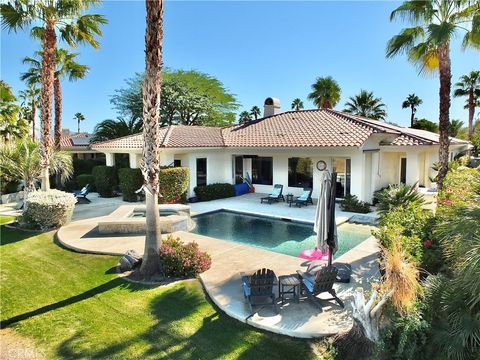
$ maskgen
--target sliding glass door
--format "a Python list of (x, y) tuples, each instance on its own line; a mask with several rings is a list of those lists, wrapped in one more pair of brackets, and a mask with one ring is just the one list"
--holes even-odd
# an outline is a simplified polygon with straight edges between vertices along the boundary
[(342, 198), (346, 196), (344, 195), (350, 194), (351, 184), (351, 158), (334, 158), (332, 166), (333, 171), (337, 173), (336, 194), (336, 198)]
[(199, 186), (203, 186), (207, 185), (207, 159), (205, 158), (197, 158), (196, 161), (196, 185)]

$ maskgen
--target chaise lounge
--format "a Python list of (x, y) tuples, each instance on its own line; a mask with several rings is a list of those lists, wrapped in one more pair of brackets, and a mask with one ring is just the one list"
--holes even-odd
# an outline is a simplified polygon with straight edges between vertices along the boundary
[(87, 196), (89, 193), (89, 184), (87, 184), (80, 190), (82, 191), (74, 192), (74, 195), (77, 199), (79, 204), (80, 203), (88, 203), (92, 202), (87, 198)]
[(261, 198), (261, 203), (268, 202), (268, 204), (272, 204), (273, 202), (277, 202), (281, 200), (285, 202), (285, 199), (282, 193), (283, 193), (283, 185), (279, 184), (275, 184), (272, 193), (270, 194), (266, 197)]
[(303, 205), (307, 206), (308, 204), (312, 204), (313, 206), (313, 201), (311, 196), (312, 194), (312, 188), (304, 188), (302, 194), (291, 202), (289, 204), (290, 208), (292, 204), (293, 204), (299, 207)]

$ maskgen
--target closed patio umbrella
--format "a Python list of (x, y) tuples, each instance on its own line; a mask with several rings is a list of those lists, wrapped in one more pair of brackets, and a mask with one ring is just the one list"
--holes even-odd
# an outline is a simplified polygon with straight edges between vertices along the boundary
[(328, 248), (328, 262), (331, 266), (333, 253), (337, 251), (338, 247), (337, 233), (335, 219), (335, 199), (336, 177), (336, 173), (329, 174), (327, 170), (322, 173), (320, 184), (320, 190), (315, 217), (314, 230), (317, 234), (317, 248), (321, 250), (325, 254)]

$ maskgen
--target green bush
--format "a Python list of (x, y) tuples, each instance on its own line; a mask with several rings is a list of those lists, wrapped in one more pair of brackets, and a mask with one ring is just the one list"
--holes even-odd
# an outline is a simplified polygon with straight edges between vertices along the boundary
[(140, 169), (134, 168), (136, 169), (126, 168), (122, 168), (118, 170), (119, 184), (120, 191), (122, 192), (123, 197), (123, 201), (134, 202), (138, 200), (138, 196), (136, 192), (138, 190), (142, 187), (143, 183), (143, 177)]
[(93, 191), (92, 192), (96, 191), (94, 178), (93, 175), (89, 174), (81, 174), (76, 177), (75, 181), (77, 186), (79, 190), (81, 189), (88, 184), (89, 186), (89, 191)]
[(357, 196), (353, 195), (347, 194), (341, 202), (340, 205), (341, 209), (344, 211), (359, 213), (368, 213), (372, 210), (370, 210), (370, 206), (368, 203), (358, 200)]
[(114, 187), (115, 189), (117, 183), (116, 179), (115, 168), (108, 166), (95, 166), (92, 171), (92, 176), (93, 174), (96, 189), (98, 193), (101, 197), (111, 197), (115, 196), (114, 191)]
[(410, 203), (420, 206), (425, 204), (423, 196), (417, 192), (415, 186), (409, 186), (402, 184), (398, 185), (391, 185), (387, 188), (378, 192), (374, 195), (377, 203), (377, 209), (380, 214), (396, 208), (399, 206), (404, 206)]
[(185, 202), (186, 198), (186, 192), (188, 188), (189, 180), (189, 168), (183, 167), (176, 167), (172, 168), (163, 168), (160, 170), (159, 179), (160, 193), (161, 195), (160, 202), (168, 204), (183, 202)]
[(198, 186), (194, 188), (194, 190), (199, 201), (208, 201), (218, 199), (231, 197), (235, 196), (235, 189), (232, 184), (224, 183), (217, 183), (213, 184), (204, 186)]
[(165, 275), (169, 277), (195, 277), (201, 273), (209, 269), (211, 265), (211, 258), (207, 253), (200, 251), (197, 243), (193, 242), (185, 244), (182, 243), (179, 238), (169, 236), (163, 240), (160, 249), (160, 254), (162, 269)]
[(25, 203), (26, 210), (25, 210), (21, 219), (21, 223), (33, 228), (47, 229), (59, 227), (70, 222), (74, 207), (77, 200), (72, 194), (57, 190), (50, 190), (45, 192), (41, 191), (38, 191), (31, 193)]
[(105, 160), (95, 159), (85, 159), (73, 158), (72, 160), (74, 171), (74, 175), (79, 176), (77, 175), (84, 174), (91, 174), (94, 167), (97, 166), (105, 165)]
[(2, 179), (0, 179), (0, 193), (3, 194), (7, 194), (14, 193), (18, 191), (18, 187), (20, 184), (19, 182), (14, 180), (12, 181), (5, 181)]

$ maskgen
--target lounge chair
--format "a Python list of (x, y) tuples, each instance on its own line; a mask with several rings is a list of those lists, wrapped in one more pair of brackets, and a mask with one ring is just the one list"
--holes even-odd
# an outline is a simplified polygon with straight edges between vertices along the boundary
[[(247, 299), (251, 314), (253, 314), (253, 306), (261, 306), (272, 305), (276, 313), (278, 313), (275, 298), (275, 287), (277, 283), (277, 278), (275, 274), (272, 270), (263, 268), (258, 270), (253, 274), (249, 276), (244, 273), (241, 273), (243, 291), (244, 293), (244, 297)], [(269, 300), (266, 302), (256, 302), (254, 301), (259, 298), (264, 300)]]
[[(344, 305), (341, 299), (339, 299), (333, 287), (336, 280), (338, 269), (332, 266), (328, 266), (322, 268), (313, 276), (307, 273), (298, 270), (297, 273), (300, 277), (302, 281), (303, 288), (311, 301), (321, 310), (322, 308), (320, 301), (326, 301), (335, 300), (343, 309)], [(317, 298), (318, 295), (325, 292), (327, 292), (334, 297), (327, 299), (321, 299)]]
[(312, 194), (312, 188), (304, 188), (303, 191), (303, 193), (298, 197), (296, 199), (289, 203), (290, 208), (292, 204), (296, 205), (296, 206), (300, 207), (303, 205), (307, 206), (310, 202), (313, 206), (313, 201), (311, 196)]
[(285, 201), (285, 199), (282, 193), (283, 191), (283, 185), (279, 184), (275, 184), (272, 193), (270, 194), (266, 197), (261, 198), (261, 203), (268, 202), (270, 205), (271, 203), (281, 201), (279, 200)]
[(83, 203), (88, 203), (92, 202), (87, 198), (87, 196), (89, 193), (89, 184), (86, 184), (81, 190), (77, 192), (74, 192), (74, 196), (77, 198), (78, 202), (78, 203), (85, 202)]

